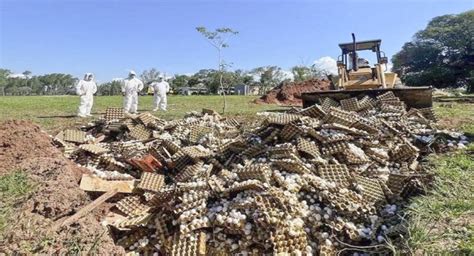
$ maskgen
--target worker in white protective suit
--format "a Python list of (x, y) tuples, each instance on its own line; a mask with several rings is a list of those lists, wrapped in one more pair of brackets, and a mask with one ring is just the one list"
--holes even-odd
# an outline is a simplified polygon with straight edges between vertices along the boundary
[(80, 97), (80, 104), (78, 110), (78, 116), (81, 117), (88, 117), (93, 115), (91, 115), (91, 111), (93, 104), (93, 96), (97, 91), (97, 86), (95, 82), (93, 80), (93, 74), (91, 73), (86, 73), (83, 80), (80, 80), (76, 86), (76, 92)]
[(124, 100), (123, 104), (125, 112), (128, 113), (133, 113), (133, 114), (137, 113), (138, 105), (138, 93), (142, 90), (144, 86), (142, 82), (142, 81), (137, 78), (136, 79), (136, 74), (133, 70), (129, 72), (129, 77), (123, 81), (122, 87), (121, 89), (124, 96)]
[(169, 91), (170, 87), (168, 82), (165, 81), (163, 75), (159, 75), (157, 83), (156, 81), (154, 82), (150, 85), (153, 89), (154, 95), (154, 106), (153, 111), (158, 111), (156, 110), (161, 109), (162, 111), (166, 111), (167, 105), (167, 95), (166, 95)]

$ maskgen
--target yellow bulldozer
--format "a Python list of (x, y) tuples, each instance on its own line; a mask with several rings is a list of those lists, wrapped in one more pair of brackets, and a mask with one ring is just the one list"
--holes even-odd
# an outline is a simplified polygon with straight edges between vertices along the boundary
[[(319, 102), (323, 98), (328, 97), (336, 100), (340, 100), (355, 97), (361, 98), (366, 95), (375, 97), (388, 91), (391, 91), (404, 102), (408, 107), (423, 108), (432, 106), (432, 88), (428, 86), (422, 87), (409, 87), (402, 85), (396, 73), (386, 71), (387, 67), (388, 59), (383, 51), (381, 51), (381, 40), (356, 41), (354, 33), (352, 36), (353, 42), (338, 44), (342, 52), (337, 61), (338, 75), (337, 83), (334, 90), (306, 93), (302, 94), (303, 104), (305, 108)], [(369, 61), (359, 56), (360, 51), (370, 51), (375, 54), (376, 62), (373, 66), (370, 66)]]

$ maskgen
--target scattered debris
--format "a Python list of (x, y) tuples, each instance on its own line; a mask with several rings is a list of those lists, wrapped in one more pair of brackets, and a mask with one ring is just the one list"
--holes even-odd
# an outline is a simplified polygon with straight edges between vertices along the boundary
[(256, 100), (256, 103), (276, 104), (289, 105), (302, 105), (302, 101), (301, 94), (303, 93), (329, 90), (331, 82), (326, 79), (311, 79), (306, 81), (298, 82), (294, 82), (282, 83), (278, 86), (274, 88), (260, 98)]
[[(262, 122), (255, 127), (243, 129), (235, 120), (224, 118), (208, 110), (190, 113), (182, 120), (165, 121), (147, 114), (99, 121), (82, 128), (90, 140), (60, 143), (64, 148), (74, 147), (67, 155), (78, 164), (87, 168), (106, 184), (118, 181), (137, 181), (131, 194), (126, 195), (115, 204), (115, 212), (106, 223), (113, 227), (115, 241), (128, 251), (146, 254), (184, 255), (229, 254), (251, 255), (274, 254), (332, 254), (343, 249), (357, 251), (357, 247), (370, 246), (383, 250), (386, 239), (397, 239), (404, 231), (399, 214), (406, 199), (421, 192), (433, 177), (423, 169), (423, 159), (432, 152), (450, 149), (449, 142), (458, 145), (467, 144), (467, 139), (461, 135), (440, 131), (435, 128), (435, 117), (430, 109), (405, 109), (405, 105), (390, 92), (376, 98), (349, 99), (339, 102), (324, 99), (320, 104), (304, 109), (293, 109), (288, 113), (265, 113), (260, 115)], [(93, 138), (103, 138), (99, 144)]]
[(83, 173), (88, 173), (87, 169), (81, 168), (64, 157), (62, 152), (54, 146), (52, 140), (46, 132), (41, 131), (40, 127), (30, 121), (18, 120), (0, 122), (0, 175), (21, 170), (26, 174), (33, 190), (31, 195), (23, 198), (11, 208), (4, 209), (0, 202), (4, 222), (0, 234), (0, 254), (11, 255), (20, 254), (24, 255), (39, 254), (43, 255), (64, 254), (77, 254), (81, 251), (102, 255), (108, 254), (121, 255), (125, 253), (123, 248), (115, 245), (112, 237), (107, 234), (107, 229), (101, 225), (100, 221), (113, 205), (108, 202), (101, 205), (70, 226), (65, 226), (57, 230), (52, 230), (58, 220), (64, 219), (79, 211), (93, 201), (97, 195), (81, 190), (78, 185)]
[(62, 226), (66, 226), (78, 221), (78, 220), (86, 215), (106, 201), (106, 200), (111, 198), (116, 195), (117, 191), (118, 190), (114, 188), (112, 189), (111, 189), (106, 193), (102, 195), (95, 200), (93, 202), (82, 208), (76, 213), (65, 220), (61, 220), (56, 223), (56, 225), (54, 225), (53, 230), (56, 230), (62, 227)]

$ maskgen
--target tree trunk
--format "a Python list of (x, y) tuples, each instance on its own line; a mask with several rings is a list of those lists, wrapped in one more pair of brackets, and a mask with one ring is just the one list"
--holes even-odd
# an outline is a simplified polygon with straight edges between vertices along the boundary
[(221, 49), (218, 49), (219, 61), (218, 59), (219, 64), (218, 68), (219, 72), (219, 82), (223, 98), (223, 114), (225, 114), (227, 108), (226, 93), (224, 90), (223, 83), (222, 65), (221, 54)]

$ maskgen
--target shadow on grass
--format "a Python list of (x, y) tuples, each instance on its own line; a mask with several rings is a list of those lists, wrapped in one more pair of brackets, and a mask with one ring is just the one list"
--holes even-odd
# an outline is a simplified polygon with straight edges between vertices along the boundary
[(75, 118), (78, 116), (76, 115), (54, 115), (50, 116), (37, 116), (37, 118), (41, 119), (56, 118)]

